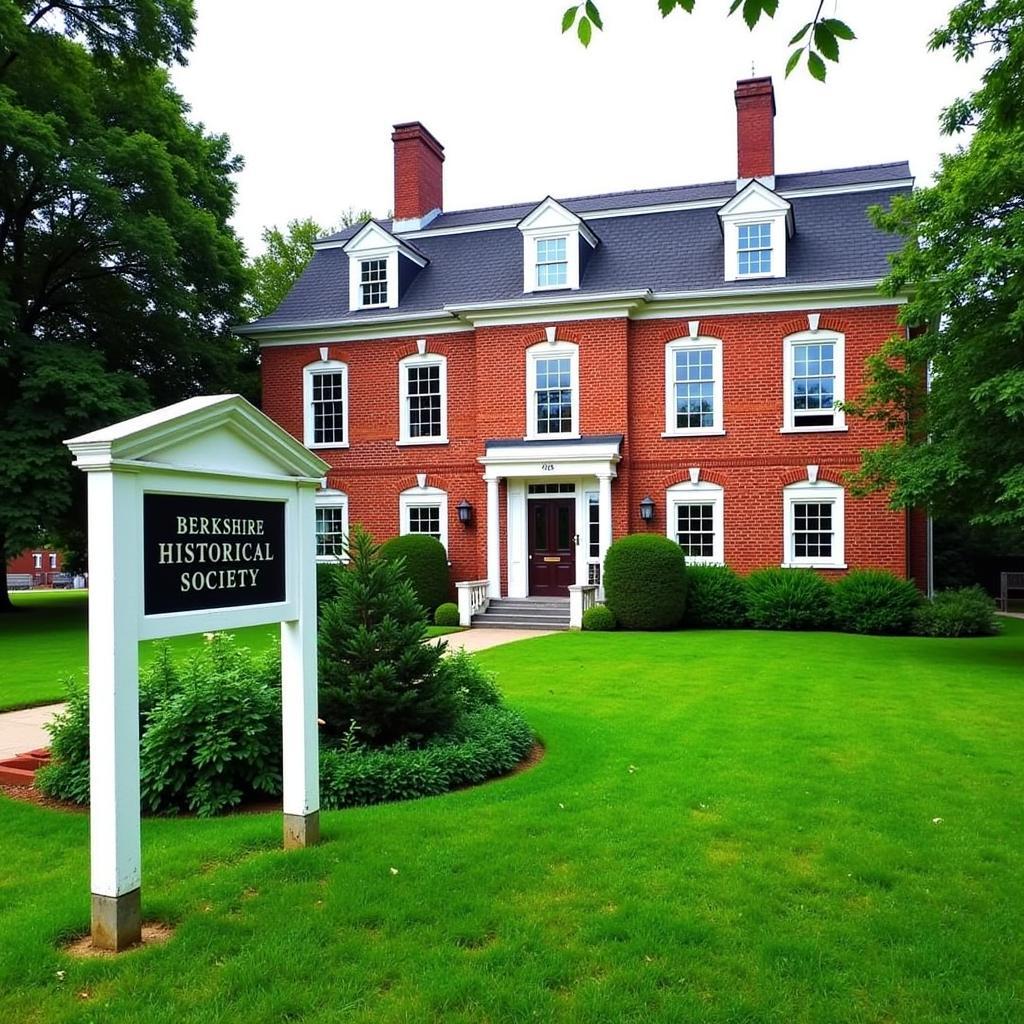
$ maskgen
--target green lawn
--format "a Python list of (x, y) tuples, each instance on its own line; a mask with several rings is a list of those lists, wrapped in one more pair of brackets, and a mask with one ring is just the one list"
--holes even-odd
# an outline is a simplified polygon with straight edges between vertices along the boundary
[(215, 821), (151, 820), (144, 822), (145, 912), (178, 925), (169, 944), (104, 961), (74, 962), (56, 948), (61, 939), (84, 931), (88, 920), (87, 819), (0, 799), (0, 1019), (33, 1022), (357, 1022), (361, 1024), (544, 1022), (771, 1024), (1019, 1024), (1024, 997), (1024, 817), (1024, 621), (1008, 621), (1000, 638), (967, 641), (770, 633), (562, 634), (497, 648), (481, 656), (548, 744), (547, 758), (528, 773), (435, 799), (323, 815), (324, 845), (288, 855), (278, 851), (279, 816), (245, 816)]
[[(0, 616), (0, 711), (54, 702), (63, 699), (63, 682), (69, 674), (83, 678), (87, 665), (87, 594), (82, 591), (39, 591), (14, 593), (11, 599), (22, 611), (17, 614)], [(260, 626), (234, 630), (239, 642), (255, 650), (265, 649), (279, 634), (278, 626)], [(177, 652), (185, 653), (202, 643), (202, 633), (167, 640)], [(144, 662), (152, 657), (153, 641), (140, 644), (140, 656)], [(428, 631), (432, 637), (457, 632), (459, 628), (430, 627)]]

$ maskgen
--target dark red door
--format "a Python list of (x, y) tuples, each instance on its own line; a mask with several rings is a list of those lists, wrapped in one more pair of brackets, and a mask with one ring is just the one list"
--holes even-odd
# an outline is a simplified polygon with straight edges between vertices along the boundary
[(530, 596), (549, 597), (568, 597), (568, 586), (575, 583), (575, 499), (545, 499), (528, 501), (529, 581)]

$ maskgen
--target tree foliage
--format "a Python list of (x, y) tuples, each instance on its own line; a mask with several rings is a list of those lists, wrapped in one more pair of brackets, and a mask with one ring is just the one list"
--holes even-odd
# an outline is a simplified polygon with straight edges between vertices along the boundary
[[(822, 17), (825, 0), (818, 0), (816, 9), (812, 0), (810, 7), (814, 9), (813, 17), (795, 33), (788, 45), (795, 47), (791, 52), (784, 73), (788, 77), (806, 54), (808, 72), (819, 81), (824, 81), (827, 74), (826, 60), (838, 63), (840, 42), (856, 39), (851, 28), (839, 19)], [(600, 12), (593, 0), (584, 0), (566, 9), (562, 17), (562, 33), (568, 32), (575, 25), (579, 42), (585, 47), (589, 47), (594, 29), (603, 30), (604, 26)], [(751, 31), (757, 26), (763, 15), (773, 19), (781, 0), (729, 0), (728, 16), (741, 11), (742, 18)], [(656, 0), (661, 16), (666, 17), (676, 10), (692, 14), (697, 0)]]
[(64, 0), (50, 3), (0, 0), (0, 433), (0, 547), (11, 553), (31, 542), (43, 526), (73, 548), (84, 524), (81, 475), (72, 469), (62, 439), (204, 390), (251, 388), (255, 383), (254, 367), (245, 375), (238, 345), (227, 330), (238, 315), (245, 282), (241, 248), (228, 224), (236, 197), (231, 175), (241, 167), (226, 138), (189, 121), (187, 105), (170, 86), (167, 65), (182, 58), (193, 38), (192, 0)]
[(952, 105), (943, 116), (944, 129), (951, 134), (971, 125), (976, 129), (968, 144), (944, 157), (934, 183), (873, 212), (876, 224), (909, 239), (894, 260), (884, 288), (891, 295), (910, 293), (901, 315), (908, 333), (894, 337), (869, 364), (869, 386), (850, 410), (882, 423), (893, 432), (889, 444), (865, 455), (855, 483), (859, 490), (890, 488), (895, 507), (927, 506), (935, 513), (970, 513), (976, 522), (1024, 525), (1024, 0), (967, 0), (952, 11), (947, 26), (932, 34), (932, 49), (951, 47), (959, 60), (972, 59), (982, 46), (994, 57), (978, 92)]

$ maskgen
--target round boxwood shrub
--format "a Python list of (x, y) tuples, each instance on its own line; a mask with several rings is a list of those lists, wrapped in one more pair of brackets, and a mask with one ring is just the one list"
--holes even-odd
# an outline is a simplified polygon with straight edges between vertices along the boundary
[(404, 559), (404, 574), (411, 584), (420, 603), (429, 617), (438, 606), (447, 601), (449, 594), (449, 571), (446, 552), (442, 544), (435, 538), (423, 535), (410, 534), (390, 539), (380, 546), (380, 557), (392, 561)]
[(686, 603), (685, 625), (699, 628), (736, 628), (745, 625), (747, 621), (746, 588), (744, 579), (727, 566), (689, 564), (687, 568), (688, 589)]
[(980, 586), (940, 591), (929, 601), (924, 602), (918, 610), (914, 625), (914, 631), (922, 636), (941, 637), (965, 637), (995, 635), (1000, 628), (995, 616), (993, 600)]
[(615, 541), (609, 548), (605, 558), (603, 575), (606, 603), (621, 628), (636, 630), (656, 630), (673, 628), (680, 624), (685, 610), (687, 589), (686, 563), (681, 548), (667, 537), (653, 534), (634, 534)]
[(586, 631), (610, 631), (616, 629), (616, 620), (614, 615), (606, 605), (596, 604), (584, 611), (582, 618), (582, 629)]
[(434, 623), (438, 626), (445, 627), (460, 626), (460, 616), (458, 606), (451, 602), (446, 602), (438, 606), (434, 614)]
[(874, 634), (904, 634), (910, 632), (921, 600), (920, 593), (912, 582), (902, 579), (887, 571), (865, 569), (852, 571), (836, 582), (832, 589), (832, 607), (834, 622), (839, 629), (848, 632)]
[(755, 628), (781, 630), (808, 630), (827, 629), (831, 624), (831, 587), (811, 569), (768, 568), (751, 573), (746, 580), (748, 617)]

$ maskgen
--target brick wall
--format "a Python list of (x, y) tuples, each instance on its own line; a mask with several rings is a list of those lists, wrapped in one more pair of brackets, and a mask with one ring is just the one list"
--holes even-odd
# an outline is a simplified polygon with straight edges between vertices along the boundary
[[(612, 491), (614, 537), (644, 529), (665, 532), (665, 489), (688, 478), (690, 466), (725, 489), (725, 561), (743, 572), (782, 561), (783, 486), (806, 477), (807, 464), (819, 465), (822, 479), (838, 480), (858, 463), (859, 450), (880, 444), (885, 434), (879, 426), (849, 417), (847, 432), (783, 435), (783, 337), (808, 328), (806, 312), (708, 317), (700, 320), (700, 334), (722, 339), (725, 436), (665, 439), (665, 343), (689, 336), (686, 319), (578, 321), (557, 325), (556, 338), (579, 344), (582, 435), (622, 433), (626, 438)], [(486, 439), (521, 438), (526, 430), (526, 349), (545, 340), (544, 324), (484, 328), (428, 338), (428, 351), (448, 358), (448, 445), (420, 447), (399, 447), (398, 360), (417, 351), (415, 338), (330, 344), (327, 356), (349, 365), (350, 448), (318, 450), (333, 466), (328, 483), (349, 495), (351, 523), (362, 523), (382, 540), (399, 530), (399, 492), (416, 485), (416, 473), (427, 473), (427, 484), (447, 490), (449, 505), (448, 537), (453, 580), (486, 577), (486, 491), (479, 462)], [(907, 514), (888, 510), (884, 495), (857, 499), (847, 492), (845, 507), (846, 560), (851, 567), (881, 567), (906, 576), (908, 567)], [(319, 344), (264, 348), (263, 354), (264, 410), (298, 438), (302, 438), (302, 367), (319, 359)], [(819, 326), (846, 334), (845, 372), (847, 398), (860, 394), (864, 360), (897, 328), (896, 307), (866, 307), (822, 313)], [(656, 501), (656, 518), (649, 527), (641, 525), (637, 505), (647, 493)], [(474, 505), (474, 523), (467, 528), (458, 523), (455, 507), (464, 498)], [(501, 560), (505, 582), (505, 489), (502, 485)], [(916, 555), (911, 572), (920, 572)]]

